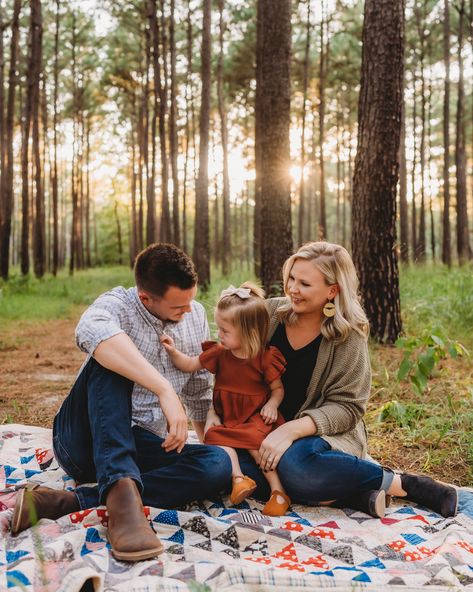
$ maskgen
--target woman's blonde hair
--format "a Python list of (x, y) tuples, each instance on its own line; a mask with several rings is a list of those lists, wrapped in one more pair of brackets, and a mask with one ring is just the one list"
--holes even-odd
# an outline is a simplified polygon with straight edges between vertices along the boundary
[[(322, 274), (327, 286), (338, 284), (339, 290), (334, 300), (336, 312), (334, 317), (324, 317), (321, 327), (321, 333), (326, 339), (341, 342), (345, 341), (352, 330), (367, 338), (369, 331), (369, 322), (361, 305), (358, 293), (358, 280), (354, 264), (349, 254), (345, 248), (339, 245), (321, 241), (307, 243), (300, 247), (298, 251), (287, 259), (283, 267), (283, 279), (284, 291), (289, 297), (288, 286), (290, 274), (295, 261), (300, 260), (310, 261)], [(278, 313), (280, 320), (291, 325), (297, 318), (297, 314), (292, 311), (292, 307), (290, 303), (279, 308)]]
[[(236, 288), (224, 290), (216, 306), (216, 311), (225, 315), (226, 319), (239, 330), (240, 334), (241, 346), (245, 356), (252, 358), (256, 357), (264, 351), (268, 337), (269, 327), (269, 315), (265, 301), (265, 294), (263, 289), (259, 286), (251, 282), (245, 282), (237, 290)], [(242, 294), (248, 297), (242, 297), (237, 294), (239, 290), (243, 290)]]

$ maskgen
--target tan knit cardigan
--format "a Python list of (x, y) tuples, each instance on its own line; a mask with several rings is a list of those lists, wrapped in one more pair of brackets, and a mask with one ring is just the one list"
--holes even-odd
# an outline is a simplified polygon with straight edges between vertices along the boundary
[[(367, 456), (367, 435), (363, 420), (371, 388), (371, 369), (367, 342), (363, 337), (353, 330), (343, 343), (336, 344), (322, 337), (316, 362), (306, 395), (306, 400), (295, 417), (309, 416), (317, 427), (317, 435), (323, 437), (335, 449), (363, 458)], [(287, 298), (274, 298), (267, 301), (270, 315), (270, 338), (274, 333), (279, 323), (276, 313), (277, 308), (287, 302)], [(290, 396), (289, 392), (284, 396)]]

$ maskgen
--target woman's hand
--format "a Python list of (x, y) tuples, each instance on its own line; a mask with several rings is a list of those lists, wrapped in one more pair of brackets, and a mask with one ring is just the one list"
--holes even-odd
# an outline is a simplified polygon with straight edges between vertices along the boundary
[(275, 470), (283, 454), (292, 444), (296, 438), (292, 429), (291, 422), (284, 424), (273, 431), (264, 439), (259, 450), (261, 456), (260, 465), (261, 470), (266, 471)]

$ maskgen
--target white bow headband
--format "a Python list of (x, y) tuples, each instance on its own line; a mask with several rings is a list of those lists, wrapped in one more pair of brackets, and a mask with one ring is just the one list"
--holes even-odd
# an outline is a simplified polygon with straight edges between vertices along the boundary
[(243, 287), (237, 288), (231, 284), (229, 287), (221, 291), (220, 298), (222, 298), (227, 296), (231, 296), (235, 295), (242, 299), (246, 299), (250, 298), (251, 294), (251, 290), (248, 288), (241, 288)]

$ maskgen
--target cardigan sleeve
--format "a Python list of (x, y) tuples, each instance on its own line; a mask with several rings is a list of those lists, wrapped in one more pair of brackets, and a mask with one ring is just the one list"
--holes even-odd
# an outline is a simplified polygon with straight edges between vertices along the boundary
[(352, 430), (361, 419), (365, 413), (371, 385), (371, 371), (367, 341), (361, 336), (354, 333), (343, 343), (336, 345), (332, 362), (318, 398), (321, 403), (316, 407), (316, 400), (299, 415), (311, 417), (317, 429), (317, 434), (321, 436), (340, 434)]

